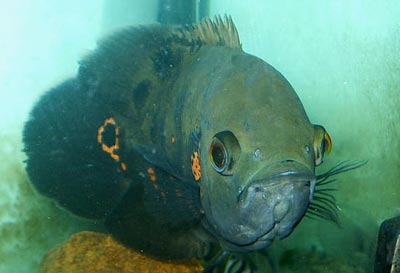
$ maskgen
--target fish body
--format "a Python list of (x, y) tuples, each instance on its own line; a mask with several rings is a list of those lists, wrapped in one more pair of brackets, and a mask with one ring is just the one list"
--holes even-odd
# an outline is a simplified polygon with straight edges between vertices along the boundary
[(159, 26), (127, 28), (102, 40), (96, 49), (81, 61), (77, 75), (47, 92), (34, 107), (24, 129), (24, 140), (27, 157), (27, 171), (33, 184), (39, 192), (57, 201), (59, 205), (80, 216), (92, 219), (104, 219), (106, 227), (120, 241), (149, 255), (167, 259), (202, 257), (208, 253), (210, 243), (219, 244), (225, 252), (246, 252), (267, 248), (274, 239), (287, 237), (304, 216), (313, 198), (316, 180), (315, 167), (322, 163), (323, 156), (330, 150), (331, 140), (323, 127), (311, 124), (297, 95), (287, 80), (268, 63), (243, 51), (232, 19), (216, 17), (215, 21), (208, 19), (196, 25), (183, 27)]

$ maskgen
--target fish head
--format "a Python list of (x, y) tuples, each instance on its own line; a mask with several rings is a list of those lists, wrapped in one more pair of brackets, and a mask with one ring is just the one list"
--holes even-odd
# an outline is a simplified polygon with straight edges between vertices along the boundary
[(289, 235), (304, 216), (313, 195), (316, 180), (315, 166), (321, 164), (324, 154), (330, 150), (330, 139), (323, 127), (311, 124), (297, 95), (287, 80), (270, 65), (258, 58), (242, 52), (235, 52), (230, 57), (230, 61), (214, 70), (214, 80), (209, 84), (202, 112), (202, 136), (201, 149), (202, 175), (200, 183), (202, 205), (206, 216), (205, 227), (218, 238), (223, 248), (233, 251), (248, 251), (261, 249), (270, 245), (275, 238), (284, 238)]

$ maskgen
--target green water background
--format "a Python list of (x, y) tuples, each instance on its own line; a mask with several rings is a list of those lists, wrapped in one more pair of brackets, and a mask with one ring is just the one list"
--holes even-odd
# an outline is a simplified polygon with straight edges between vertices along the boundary
[[(297, 265), (325, 261), (327, 256), (340, 263), (345, 259), (359, 265), (361, 272), (369, 272), (373, 258), (376, 233), (381, 220), (400, 214), (400, 149), (399, 145), (400, 129), (400, 2), (392, 0), (379, 1), (313, 0), (296, 1), (284, 0), (277, 1), (257, 0), (242, 1), (214, 0), (210, 6), (211, 14), (231, 14), (239, 31), (244, 50), (266, 60), (286, 76), (299, 95), (312, 122), (325, 125), (333, 140), (333, 151), (321, 168), (325, 169), (340, 161), (350, 159), (368, 159), (368, 165), (358, 170), (340, 176), (336, 195), (341, 211), (342, 227), (338, 228), (332, 224), (305, 219), (288, 239), (278, 243), (270, 250), (279, 262), (283, 254), (296, 260)], [(0, 167), (0, 272), (35, 272), (41, 257), (49, 248), (62, 241), (75, 231), (94, 226), (61, 210), (48, 200), (37, 195), (31, 188), (24, 171), (21, 135), (23, 125), (34, 102), (46, 89), (76, 73), (78, 59), (95, 46), (96, 39), (118, 27), (130, 24), (147, 24), (155, 21), (157, 1), (84, 1), (19, 0), (11, 2), (3, 1), (0, 13), (0, 28), (1, 38), (0, 79), (1, 113), (0, 132), (2, 163)], [(329, 272), (326, 265), (320, 272)]]

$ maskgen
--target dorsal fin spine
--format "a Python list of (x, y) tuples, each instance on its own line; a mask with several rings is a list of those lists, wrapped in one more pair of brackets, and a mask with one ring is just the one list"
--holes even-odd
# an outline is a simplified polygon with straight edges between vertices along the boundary
[(241, 48), (239, 36), (235, 26), (230, 16), (225, 15), (224, 17), (217, 16), (213, 19), (207, 18), (197, 24), (187, 26), (178, 28), (173, 31), (173, 35), (179, 38), (183, 39), (189, 44), (194, 44), (198, 47), (201, 47), (203, 45), (207, 45), (224, 46), (234, 48)]

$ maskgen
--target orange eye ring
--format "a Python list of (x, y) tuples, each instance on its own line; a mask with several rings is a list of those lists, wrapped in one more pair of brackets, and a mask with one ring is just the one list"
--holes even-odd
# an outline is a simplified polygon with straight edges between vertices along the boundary
[(332, 148), (332, 141), (330, 136), (326, 131), (324, 134), (324, 154), (329, 154), (331, 152)]

